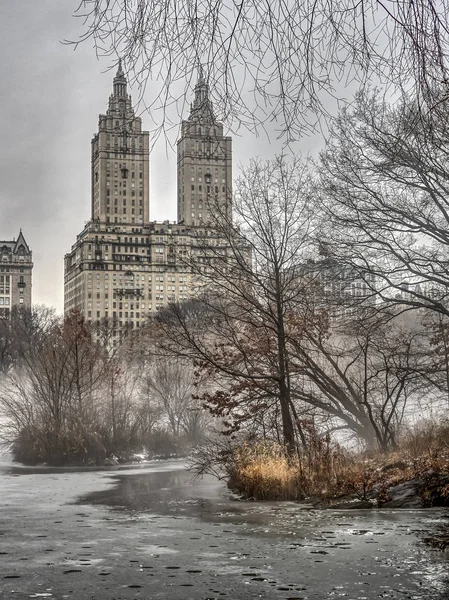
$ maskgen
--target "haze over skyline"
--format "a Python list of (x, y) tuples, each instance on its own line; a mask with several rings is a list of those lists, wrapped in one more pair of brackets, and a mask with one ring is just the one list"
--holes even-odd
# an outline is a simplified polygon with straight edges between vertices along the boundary
[[(79, 3), (61, 3), (56, 0), (26, 0), (16, 3), (3, 3), (0, 7), (0, 48), (3, 58), (0, 64), (0, 73), (3, 89), (0, 129), (3, 144), (0, 163), (1, 186), (0, 191), (0, 239), (13, 239), (22, 229), (26, 240), (33, 252), (33, 303), (54, 306), (58, 312), (63, 312), (63, 259), (91, 214), (90, 142), (98, 124), (98, 115), (105, 112), (115, 70), (116, 57), (97, 59), (93, 48), (87, 43), (75, 47), (61, 43), (66, 39), (76, 39), (82, 32), (82, 23), (71, 15)], [(162, 136), (156, 141), (150, 156), (150, 220), (176, 220), (176, 154), (174, 144), (177, 132), (176, 127), (169, 142)], [(238, 165), (249, 161), (250, 157), (272, 158), (282, 147), (273, 134), (271, 142), (263, 133), (260, 137), (246, 133), (240, 136), (230, 132), (233, 137), (233, 151), (234, 179), (238, 174)], [(154, 126), (151, 117), (139, 107), (144, 129), (149, 130)], [(187, 118), (192, 95), (186, 99), (183, 118)], [(151, 103), (151, 81), (145, 95), (146, 104)], [(301, 149), (309, 152), (313, 140), (309, 138)], [(138, 99), (138, 89), (129, 88), (134, 102)]]

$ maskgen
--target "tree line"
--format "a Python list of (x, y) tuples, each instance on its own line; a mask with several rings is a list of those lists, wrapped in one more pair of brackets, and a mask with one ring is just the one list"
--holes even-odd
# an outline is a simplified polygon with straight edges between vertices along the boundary
[(63, 318), (44, 306), (38, 306), (31, 309), (13, 308), (10, 319), (0, 321), (0, 401), (3, 440), (10, 445), (15, 458), (28, 464), (47, 463), (55, 465), (72, 464), (104, 464), (105, 460), (130, 460), (136, 452), (165, 456), (185, 451), (197, 441), (205, 425), (206, 417), (198, 411), (193, 396), (193, 381), (190, 367), (180, 359), (168, 362), (149, 357), (127, 333), (121, 330), (122, 342), (114, 346), (113, 341), (119, 333), (117, 323), (105, 321), (94, 325), (87, 323), (76, 310)]

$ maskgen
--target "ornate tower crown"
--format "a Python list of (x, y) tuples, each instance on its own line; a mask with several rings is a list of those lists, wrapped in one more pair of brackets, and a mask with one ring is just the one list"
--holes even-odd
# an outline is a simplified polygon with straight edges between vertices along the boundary
[(117, 97), (121, 97), (126, 98), (127, 96), (127, 81), (125, 77), (124, 72), (122, 68), (122, 62), (120, 57), (119, 62), (118, 69), (113, 81), (113, 95)]
[(121, 58), (119, 60), (117, 72), (113, 80), (113, 92), (109, 98), (109, 104), (107, 114), (115, 117), (120, 116), (124, 124), (129, 123), (136, 117), (132, 105), (131, 97), (127, 91), (127, 80), (123, 71)]
[(198, 80), (194, 90), (195, 96), (193, 103), (191, 105), (191, 111), (189, 116), (189, 120), (202, 121), (210, 123), (215, 122), (215, 117), (213, 111), (213, 105), (209, 97), (209, 87), (204, 77), (204, 73), (200, 64), (199, 69)]

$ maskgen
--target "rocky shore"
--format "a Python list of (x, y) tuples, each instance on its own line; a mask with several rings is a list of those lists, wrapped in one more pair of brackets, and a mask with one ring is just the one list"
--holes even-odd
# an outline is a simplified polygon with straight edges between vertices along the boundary
[(426, 478), (416, 478), (385, 487), (375, 486), (362, 498), (355, 493), (349, 494), (327, 501), (317, 500), (315, 506), (341, 509), (366, 509), (375, 508), (396, 509), (400, 508), (409, 509), (436, 507), (449, 507), (449, 475), (432, 472), (428, 472)]

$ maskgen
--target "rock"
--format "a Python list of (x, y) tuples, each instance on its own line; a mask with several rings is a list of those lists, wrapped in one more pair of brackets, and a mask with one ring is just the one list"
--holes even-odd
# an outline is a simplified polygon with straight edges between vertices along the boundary
[(383, 466), (380, 470), (382, 472), (387, 472), (394, 469), (405, 470), (408, 466), (407, 462), (401, 461), (395, 461), (397, 462), (390, 463)]
[(422, 485), (422, 481), (415, 479), (399, 484), (388, 489), (388, 495), (391, 499), (381, 504), (382, 508), (422, 508), (422, 500), (419, 494), (419, 491)]

